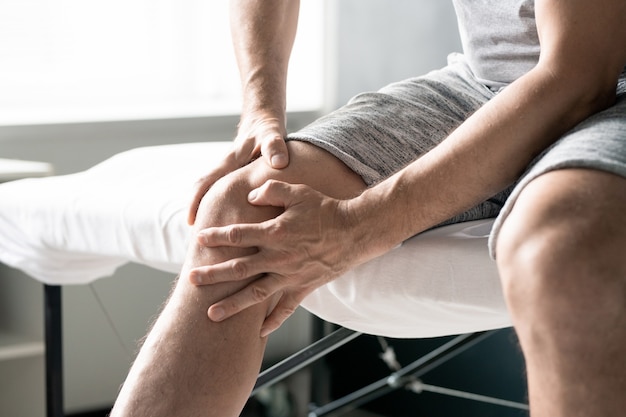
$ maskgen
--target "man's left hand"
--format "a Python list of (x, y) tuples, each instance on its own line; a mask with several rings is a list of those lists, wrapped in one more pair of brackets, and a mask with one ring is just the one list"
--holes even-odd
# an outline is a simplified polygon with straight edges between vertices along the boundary
[(209, 308), (208, 315), (213, 321), (221, 321), (251, 306), (269, 299), (275, 295), (280, 299), (266, 319), (260, 333), (265, 336), (277, 329), (295, 310), (306, 296), (317, 288), (329, 282), (360, 262), (365, 252), (355, 245), (351, 232), (355, 225), (350, 219), (349, 200), (337, 200), (324, 195), (305, 185), (294, 185), (271, 180), (249, 194), (249, 202), (254, 205), (282, 207), (285, 211), (276, 218), (255, 224), (239, 224), (204, 229), (198, 233), (198, 242), (205, 247), (257, 247), (256, 253), (213, 265), (194, 268), (190, 274), (190, 281), (197, 286), (259, 277), (238, 292), (216, 303)]

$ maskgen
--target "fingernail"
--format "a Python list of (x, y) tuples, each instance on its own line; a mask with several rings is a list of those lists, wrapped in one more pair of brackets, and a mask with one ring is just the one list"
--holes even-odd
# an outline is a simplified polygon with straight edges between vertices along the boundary
[(273, 156), (272, 155), (271, 161), (272, 167), (275, 168), (280, 168), (285, 166), (287, 162), (287, 157), (283, 154), (277, 154)]
[(257, 189), (253, 189), (248, 195), (248, 200), (251, 201), (252, 201), (256, 199), (258, 194), (258, 190)]
[(225, 314), (225, 312), (223, 308), (220, 307), (210, 308), (209, 317), (214, 321), (220, 321), (224, 318)]

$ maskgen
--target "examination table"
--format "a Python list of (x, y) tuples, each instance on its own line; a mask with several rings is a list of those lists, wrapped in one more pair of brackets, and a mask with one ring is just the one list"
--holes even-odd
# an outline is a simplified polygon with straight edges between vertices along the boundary
[[(175, 274), (181, 268), (191, 230), (185, 220), (194, 182), (230, 149), (231, 142), (208, 142), (138, 148), (117, 155), (83, 172), (68, 175), (19, 180), (0, 185), (0, 262), (21, 270), (45, 285), (48, 413), (50, 417), (63, 415), (62, 386), (60, 303), (62, 286), (86, 284), (111, 275), (121, 266), (132, 261)], [(452, 352), (483, 337), (484, 331), (511, 326), (502, 294), (495, 263), (488, 255), (487, 242), (493, 220), (482, 220), (440, 227), (413, 237), (388, 253), (358, 267), (316, 291), (305, 299), (301, 306), (322, 319), (341, 326), (337, 331), (261, 375), (257, 388), (281, 378), (362, 333), (399, 338), (418, 338), (448, 335), (461, 335), (447, 346), (415, 365), (410, 371), (434, 366)], [(398, 384), (408, 371), (386, 382), (386, 386)]]

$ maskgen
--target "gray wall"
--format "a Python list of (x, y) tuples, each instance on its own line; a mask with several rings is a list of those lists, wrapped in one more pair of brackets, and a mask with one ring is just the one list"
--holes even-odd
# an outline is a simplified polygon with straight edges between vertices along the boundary
[(339, 0), (330, 4), (337, 8), (338, 16), (336, 26), (337, 44), (333, 52), (337, 63), (337, 73), (333, 77), (334, 106), (343, 104), (353, 95), (363, 91), (375, 90), (391, 82), (422, 74), (445, 65), (447, 55), (452, 52), (460, 52), (461, 48), (452, 1), (442, 0)]
[[(440, 0), (340, 0), (328, 3), (338, 13), (329, 21), (338, 41), (329, 47), (330, 60), (328, 108), (335, 108), (360, 91), (376, 89), (391, 81), (419, 74), (444, 64), (447, 53), (460, 50), (451, 3)], [(97, 282), (93, 286), (109, 313), (122, 339), (120, 345), (102, 312), (92, 289), (87, 286), (69, 287), (64, 290), (67, 408), (71, 412), (110, 404), (127, 370), (130, 358), (127, 351), (133, 352), (136, 340), (143, 335), (148, 324), (167, 295), (173, 276), (137, 266), (128, 266), (120, 270), (114, 277)], [(59, 174), (82, 170), (120, 151), (138, 146), (232, 138), (236, 122), (236, 118), (208, 119), (199, 118), (166, 121), (80, 124), (73, 126), (0, 127), (0, 157), (51, 161)], [(276, 352), (294, 348), (306, 341), (306, 331), (294, 330), (276, 338)], [(41, 308), (38, 295), (32, 299), (33, 307), (19, 310), (28, 315), (34, 333), (41, 330)], [(27, 278), (17, 272), (2, 269), (1, 273), (17, 286)], [(290, 118), (294, 128), (307, 122), (311, 115)], [(4, 371), (0, 375), (0, 387), (16, 376)], [(23, 391), (23, 398), (13, 397), (16, 402), (28, 402), (32, 395)], [(31, 361), (27, 372), (36, 374)], [(36, 287), (29, 282), (25, 286), (34, 292)], [(297, 320), (307, 322), (302, 314)]]

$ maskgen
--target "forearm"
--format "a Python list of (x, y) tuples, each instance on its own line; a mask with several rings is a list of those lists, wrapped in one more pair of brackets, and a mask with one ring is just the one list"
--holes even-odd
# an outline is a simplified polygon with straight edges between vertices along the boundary
[(510, 85), (473, 115), (436, 148), (386, 181), (371, 189), (351, 203), (362, 223), (370, 227), (356, 229), (357, 238), (378, 246), (377, 252), (387, 250), (401, 241), (475, 205), (495, 194), (517, 179), (536, 156), (581, 121), (614, 103), (617, 79), (626, 62), (624, 43), (626, 28), (623, 23), (626, 12), (623, 2), (618, 0), (599, 0), (593, 3), (582, 0), (564, 2), (551, 0), (535, 0), (535, 13), (542, 54), (536, 67)]
[(533, 158), (555, 141), (561, 135), (585, 118), (608, 105), (614, 96), (610, 92), (594, 94), (595, 86), (590, 83), (573, 87), (573, 84), (586, 81), (565, 76), (555, 79), (552, 72), (539, 66), (512, 84), (472, 116), (437, 147), (387, 180), (372, 188), (350, 203), (364, 227), (357, 227), (358, 239), (373, 242), (374, 252), (384, 252), (410, 236), (425, 230), (485, 200), (512, 183), (521, 175)]
[(299, 7), (299, 0), (231, 0), (230, 5), (231, 33), (240, 74), (243, 94), (243, 113), (267, 112), (284, 117), (286, 105), (286, 83), (289, 58), (295, 37)]

